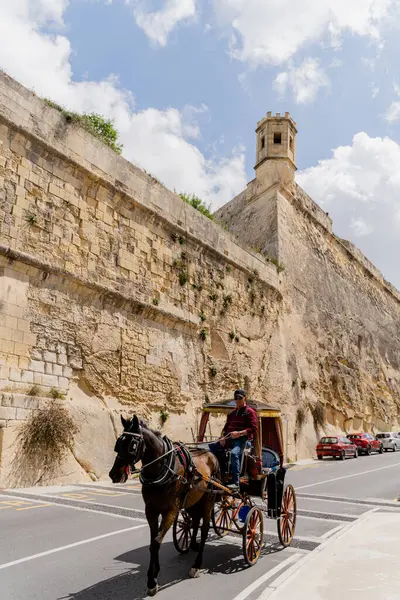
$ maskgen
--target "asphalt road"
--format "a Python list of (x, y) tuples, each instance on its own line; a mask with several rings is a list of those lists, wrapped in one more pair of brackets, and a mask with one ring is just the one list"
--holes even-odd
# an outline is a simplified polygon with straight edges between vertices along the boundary
[[(133, 480), (123, 486), (113, 486), (111, 482), (66, 487), (0, 491), (0, 596), (2, 600), (140, 600), (146, 598), (146, 575), (149, 557), (149, 532), (144, 517), (140, 486)], [(203, 600), (218, 595), (219, 600), (256, 600), (267, 583), (282, 577), (289, 566), (367, 511), (390, 507), (400, 511), (400, 503), (396, 503), (400, 490), (400, 452), (342, 461), (327, 460), (288, 469), (287, 481), (294, 485), (297, 493), (298, 515), (295, 540), (290, 548), (282, 550), (277, 540), (275, 521), (266, 520), (266, 544), (259, 562), (253, 568), (247, 568), (242, 558), (240, 538), (233, 536), (217, 539), (211, 535), (206, 547), (203, 573), (199, 579), (188, 579), (188, 572), (194, 559), (193, 553), (183, 556), (176, 554), (170, 533), (163, 544), (161, 552), (160, 590), (157, 597), (161, 600)]]

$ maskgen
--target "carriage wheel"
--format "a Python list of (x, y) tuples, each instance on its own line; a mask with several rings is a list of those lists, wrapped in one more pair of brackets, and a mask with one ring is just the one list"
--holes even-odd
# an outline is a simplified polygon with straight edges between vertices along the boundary
[(237, 507), (236, 507), (234, 499), (229, 497), (225, 497), (219, 502), (214, 504), (214, 507), (211, 518), (214, 531), (219, 537), (223, 537), (229, 533), (231, 526), (234, 521), (234, 514)]
[(181, 510), (176, 517), (173, 524), (173, 542), (176, 549), (179, 553), (184, 554), (188, 552), (190, 548), (191, 539), (192, 533), (192, 519), (188, 513), (184, 510)]
[(264, 525), (263, 514), (261, 510), (258, 506), (253, 506), (247, 515), (243, 530), (243, 555), (246, 562), (249, 566), (255, 565), (259, 558), (263, 544), (263, 537)]
[(289, 484), (285, 487), (282, 499), (281, 510), (281, 515), (277, 521), (279, 540), (284, 547), (288, 547), (291, 543), (295, 533), (296, 517), (296, 495), (293, 486)]

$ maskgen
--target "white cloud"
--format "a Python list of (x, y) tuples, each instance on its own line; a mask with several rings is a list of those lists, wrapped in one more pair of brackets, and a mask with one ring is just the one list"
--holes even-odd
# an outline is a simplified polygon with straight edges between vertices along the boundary
[(351, 241), (381, 270), (385, 277), (400, 289), (400, 274), (398, 258), (400, 254), (400, 145), (388, 138), (372, 138), (362, 132), (355, 135), (351, 146), (342, 146), (335, 149), (331, 158), (320, 161), (318, 165), (298, 173), (297, 181), (333, 218), (334, 230), (341, 237)]
[(0, 40), (0, 66), (24, 85), (34, 90), (41, 96), (50, 98), (59, 103), (79, 112), (98, 112), (114, 120), (124, 147), (124, 156), (153, 174), (169, 187), (196, 193), (204, 200), (218, 207), (229, 200), (246, 186), (246, 180), (243, 150), (239, 149), (227, 158), (212, 157), (208, 160), (188, 139), (199, 139), (201, 133), (195, 117), (207, 109), (203, 105), (198, 108), (187, 106), (181, 111), (171, 108), (160, 110), (151, 108), (135, 113), (133, 94), (119, 87), (117, 76), (111, 76), (101, 81), (74, 82), (70, 61), (71, 49), (69, 40), (62, 35), (44, 33), (48, 25), (54, 28), (57, 23), (62, 27), (62, 16), (68, 0), (17, 0), (11, 3), (7, 0), (0, 0)]
[(186, 22), (192, 20), (196, 14), (196, 5), (195, 0), (163, 0), (163, 6), (161, 9), (152, 11), (148, 8), (149, 1), (135, 0), (127, 0), (127, 4), (134, 4), (134, 16), (137, 24), (149, 38), (154, 43), (164, 47), (167, 43), (169, 34), (182, 22)]
[(327, 75), (324, 70), (320, 66), (319, 60), (314, 58), (306, 58), (299, 67), (290, 66), (288, 70), (278, 74), (274, 81), (273, 86), (276, 91), (283, 97), (288, 89), (291, 89), (296, 103), (301, 104), (309, 103), (315, 100), (320, 89), (324, 87), (329, 87), (330, 83)]
[(400, 101), (393, 101), (388, 109), (385, 117), (388, 122), (394, 122), (400, 120)]
[[(398, 99), (397, 101), (393, 101), (387, 111), (385, 116), (386, 120), (390, 123), (400, 120), (400, 102)], [(400, 97), (400, 86), (394, 82), (393, 87), (396, 95)]]
[(230, 37), (230, 52), (233, 57), (254, 66), (266, 64), (279, 65), (290, 58), (300, 49), (308, 44), (330, 38), (332, 46), (337, 47), (343, 34), (347, 32), (360, 36), (366, 36), (374, 40), (379, 41), (381, 24), (388, 15), (391, 7), (396, 5), (398, 0), (339, 0), (334, 1), (330, 0), (288, 0), (214, 0), (216, 19)]

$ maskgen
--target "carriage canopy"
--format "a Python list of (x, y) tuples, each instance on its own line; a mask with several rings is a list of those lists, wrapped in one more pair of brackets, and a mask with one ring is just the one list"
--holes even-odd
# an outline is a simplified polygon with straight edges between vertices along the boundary
[[(258, 418), (258, 431), (257, 438), (254, 442), (254, 452), (256, 457), (261, 458), (263, 447), (271, 448), (279, 454), (282, 465), (284, 461), (282, 425), (280, 409), (271, 407), (262, 402), (247, 400), (247, 405), (256, 411)], [(202, 404), (202, 414), (197, 441), (201, 442), (205, 441), (206, 428), (208, 423), (210, 414), (219, 415), (225, 414), (226, 415), (236, 408), (236, 402), (232, 399)]]

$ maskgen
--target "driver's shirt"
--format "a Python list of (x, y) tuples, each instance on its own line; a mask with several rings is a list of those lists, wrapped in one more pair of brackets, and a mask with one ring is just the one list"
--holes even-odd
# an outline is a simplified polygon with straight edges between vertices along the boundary
[(249, 441), (255, 437), (258, 427), (258, 420), (256, 412), (249, 406), (245, 405), (245, 406), (234, 410), (228, 415), (226, 423), (223, 430), (224, 435), (225, 435), (234, 431), (241, 431), (246, 430)]

